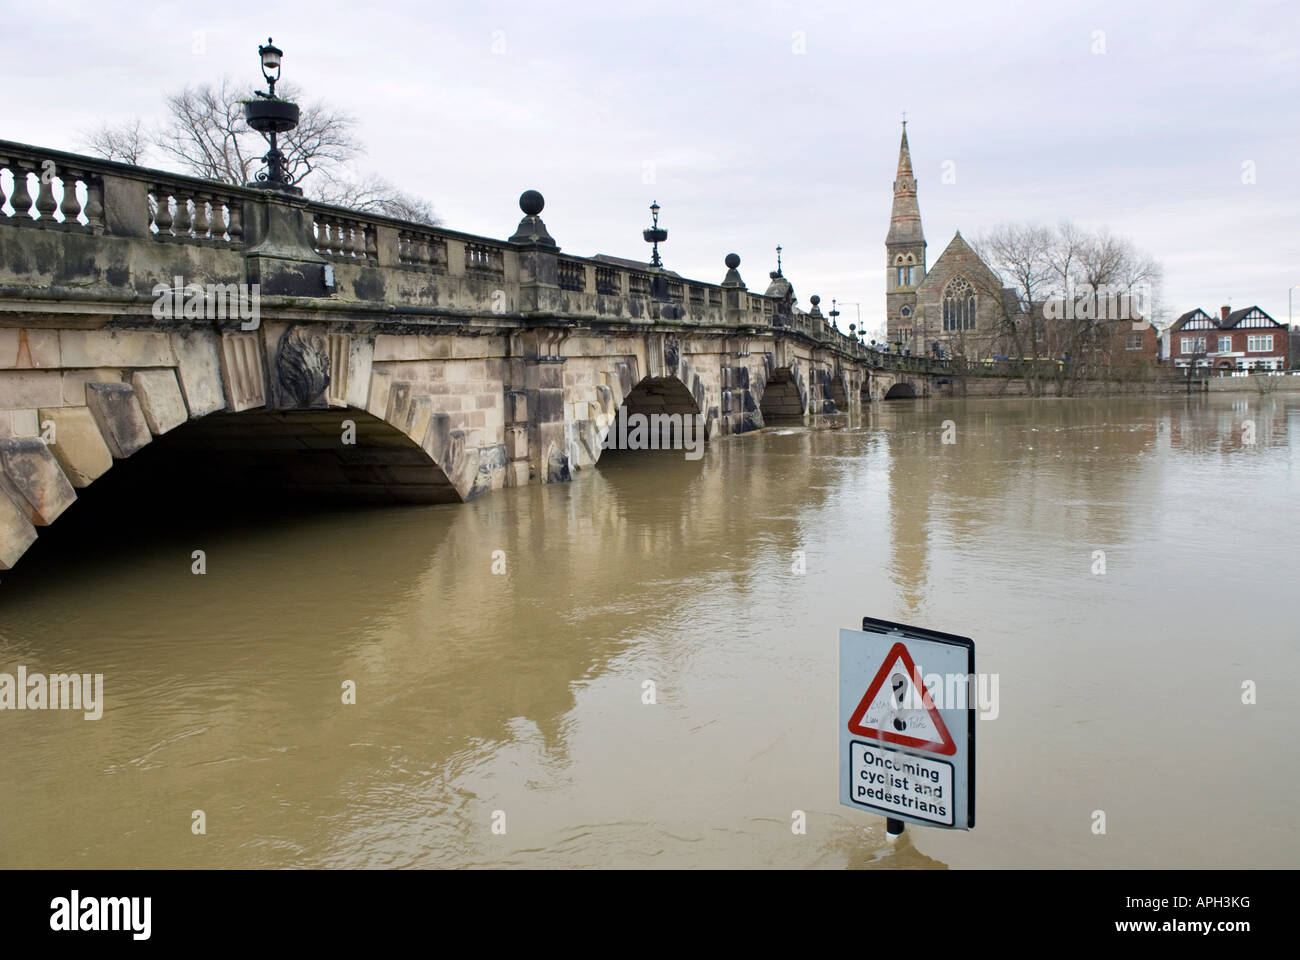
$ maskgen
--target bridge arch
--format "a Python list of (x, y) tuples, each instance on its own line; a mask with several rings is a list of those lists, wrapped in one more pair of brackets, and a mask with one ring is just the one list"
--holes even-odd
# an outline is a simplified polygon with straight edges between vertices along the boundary
[(709, 432), (699, 400), (677, 375), (669, 374), (661, 376), (647, 376), (638, 381), (624, 397), (604, 428), (601, 451), (668, 450), (689, 450), (704, 442)]
[(887, 392), (884, 394), (883, 399), (887, 400), (894, 399), (907, 399), (916, 398), (918, 394), (914, 385), (908, 381), (898, 381), (888, 388)]
[(765, 423), (774, 418), (802, 417), (805, 413), (807, 406), (806, 398), (807, 391), (800, 377), (797, 367), (793, 365), (773, 369), (769, 374), (759, 401), (759, 409)]
[(347, 407), (277, 410), (259, 408), (236, 412), (218, 412), (180, 422), (155, 436), (143, 418), (130, 424), (132, 394), (125, 384), (94, 384), (110, 388), (123, 418), (93, 420), (82, 406), (54, 410), (56, 430), (50, 443), (36, 436), (0, 440), (0, 471), (7, 477), (0, 490), (0, 569), (9, 569), (36, 540), (39, 529), (53, 524), (78, 498), (78, 492), (122, 471), (160, 489), (278, 493), (298, 499), (391, 504), (461, 502), (477, 491), (461, 491), (452, 479), (462, 470), (465, 453), (462, 433), (441, 429), (445, 417), (429, 417), (423, 442), (415, 442), (409, 431), (360, 409)]

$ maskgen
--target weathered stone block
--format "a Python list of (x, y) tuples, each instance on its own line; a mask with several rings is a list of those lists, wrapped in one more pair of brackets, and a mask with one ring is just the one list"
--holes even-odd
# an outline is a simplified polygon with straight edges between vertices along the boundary
[(234, 412), (265, 406), (266, 400), (265, 369), (261, 339), (256, 333), (242, 333), (222, 332), (221, 337), (221, 375), (227, 406)]
[(495, 350), (492, 339), (484, 337), (457, 337), (452, 340), (452, 358), (484, 358), (500, 352), (499, 347)]
[(172, 347), (178, 361), (177, 376), (190, 416), (196, 418), (225, 409), (226, 404), (222, 384), (219, 338), (215, 333), (206, 330), (171, 334)]
[(420, 348), (419, 337), (412, 335), (396, 335), (380, 334), (375, 336), (374, 347), (374, 360), (380, 362), (415, 360), (420, 359)]
[(412, 394), (412, 390), (410, 381), (394, 381), (390, 386), (388, 404), (383, 418), (391, 424), (401, 427), (405, 422)]
[(112, 456), (88, 406), (43, 409), (39, 411), (40, 420), (53, 422), (54, 441), (50, 446), (51, 451), (73, 486), (80, 488), (86, 487), (112, 466)]
[(174, 366), (176, 361), (171, 349), (168, 333), (132, 330), (60, 330), (59, 335), (62, 366), (66, 368), (79, 367), (143, 367)]
[(526, 460), (513, 461), (507, 465), (505, 479), (505, 486), (509, 487), (526, 486), (530, 480), (530, 467)]
[(27, 368), (50, 368), (59, 366), (59, 340), (57, 331), (36, 329), (0, 329), (0, 368), (18, 369)]
[(383, 365), (373, 364), (366, 411), (378, 418), (383, 419), (387, 412), (389, 394), (393, 380), (392, 365)]
[(353, 336), (350, 338), (348, 360), (346, 405), (356, 409), (365, 409), (369, 393), (374, 351), (374, 339)]
[(36, 408), (44, 406), (59, 406), (62, 402), (62, 374), (58, 371), (0, 370), (0, 394), (7, 408)]
[(37, 533), (26, 512), (7, 496), (0, 493), (0, 570), (9, 570), (36, 539)]
[(49, 525), (76, 499), (75, 491), (48, 446), (38, 438), (11, 438), (0, 441), (0, 487), (34, 525)]
[(506, 449), (507, 455), (510, 460), (526, 459), (528, 454), (527, 429), (521, 426), (507, 428), (506, 435)]
[(15, 409), (13, 410), (0, 410), (0, 438), (31, 436), (40, 436), (40, 427), (37, 409)]
[(429, 421), (432, 415), (432, 399), (428, 396), (413, 397), (409, 404), (403, 426), (404, 432), (417, 442), (421, 442), (426, 434)]
[(84, 406), (86, 402), (85, 388), (87, 383), (96, 382), (121, 382), (124, 378), (122, 370), (114, 368), (98, 368), (94, 369), (66, 371), (62, 374), (62, 404), (69, 406)]
[(527, 395), (522, 391), (510, 391), (505, 394), (505, 420), (509, 423), (525, 423), (528, 418)]
[(149, 428), (155, 436), (163, 434), (188, 420), (188, 412), (174, 371), (168, 370), (135, 371), (131, 377), (131, 383)]
[(128, 457), (150, 442), (152, 438), (149, 427), (139, 403), (131, 386), (119, 383), (91, 383), (86, 385), (86, 395), (87, 405), (113, 457), (120, 460)]

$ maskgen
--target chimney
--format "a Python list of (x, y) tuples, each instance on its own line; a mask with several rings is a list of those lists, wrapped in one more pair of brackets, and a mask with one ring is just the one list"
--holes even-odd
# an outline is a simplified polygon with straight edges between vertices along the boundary
[(1231, 306), (1225, 305), (1221, 307), (1221, 320), (1226, 321), (1231, 311)]

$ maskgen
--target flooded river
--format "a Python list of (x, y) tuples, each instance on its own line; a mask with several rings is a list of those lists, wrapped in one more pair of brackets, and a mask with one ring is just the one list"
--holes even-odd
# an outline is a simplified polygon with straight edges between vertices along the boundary
[[(570, 484), (506, 490), (460, 506), (267, 511), (241, 496), (160, 489), (143, 452), (99, 481), (0, 582), (0, 671), (103, 673), (103, 718), (53, 711), (0, 712), (0, 867), (979, 867), (1297, 867), (1300, 859), (1293, 800), (1300, 790), (1300, 703), (1286, 689), (1300, 677), (1296, 545), (1300, 483), (1300, 395), (1155, 399), (890, 401), (855, 416), (799, 421), (713, 442), (701, 461), (666, 452), (611, 454)], [(886, 842), (883, 819), (838, 805), (838, 631), (867, 615), (974, 637), (978, 670), (999, 676), (997, 713), (978, 720), (977, 828), (971, 833), (910, 827), (900, 843)], [(792, 833), (794, 811), (806, 812), (807, 833)], [(194, 550), (204, 551), (206, 574), (192, 573)]]

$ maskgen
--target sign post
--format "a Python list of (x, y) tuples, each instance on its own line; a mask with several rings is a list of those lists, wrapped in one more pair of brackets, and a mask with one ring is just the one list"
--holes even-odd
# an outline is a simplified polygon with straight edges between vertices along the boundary
[(974, 642), (968, 638), (866, 617), (861, 631), (840, 630), (840, 803), (885, 816), (890, 837), (901, 834), (905, 822), (955, 829), (973, 829), (975, 821), (975, 671)]

